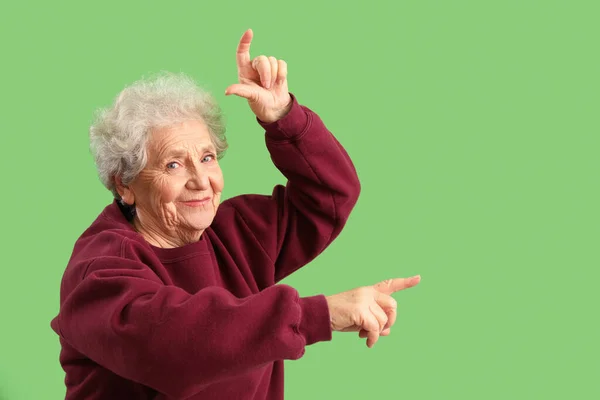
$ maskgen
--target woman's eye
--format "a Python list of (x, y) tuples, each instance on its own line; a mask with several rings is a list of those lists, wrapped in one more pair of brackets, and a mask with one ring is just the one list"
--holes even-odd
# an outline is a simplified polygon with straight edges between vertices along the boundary
[(171, 162), (167, 164), (167, 168), (170, 169), (175, 169), (179, 167), (179, 164), (176, 162)]
[(214, 156), (212, 155), (207, 155), (201, 160), (204, 162), (209, 162), (213, 160), (214, 158)]

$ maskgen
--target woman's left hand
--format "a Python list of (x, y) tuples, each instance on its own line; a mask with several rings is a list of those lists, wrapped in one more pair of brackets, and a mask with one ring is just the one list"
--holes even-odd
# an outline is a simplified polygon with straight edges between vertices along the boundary
[(248, 29), (240, 40), (237, 51), (238, 83), (230, 86), (226, 89), (225, 95), (236, 95), (247, 99), (251, 109), (260, 121), (267, 123), (272, 123), (284, 117), (291, 110), (292, 100), (288, 91), (287, 76), (287, 65), (285, 61), (262, 55), (251, 60), (249, 51), (253, 35), (252, 29)]

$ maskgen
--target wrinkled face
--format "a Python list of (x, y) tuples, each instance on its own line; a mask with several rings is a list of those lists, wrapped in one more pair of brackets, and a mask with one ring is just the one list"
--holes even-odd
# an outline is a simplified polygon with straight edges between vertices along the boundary
[(154, 130), (147, 144), (148, 159), (146, 167), (129, 186), (129, 190), (135, 199), (122, 198), (129, 203), (135, 202), (136, 213), (144, 229), (149, 229), (160, 236), (182, 238), (193, 236), (201, 232), (211, 224), (218, 208), (224, 183), (221, 169), (217, 161), (217, 154), (206, 125), (201, 121), (188, 121), (169, 128)]

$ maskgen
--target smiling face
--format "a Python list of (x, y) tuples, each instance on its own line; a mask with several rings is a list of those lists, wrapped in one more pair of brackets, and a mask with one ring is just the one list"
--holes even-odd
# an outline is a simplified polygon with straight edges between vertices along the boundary
[(206, 125), (201, 121), (187, 121), (172, 127), (154, 130), (147, 144), (148, 164), (133, 181), (126, 187), (119, 185), (119, 192), (126, 203), (135, 204), (136, 214), (134, 224), (138, 231), (152, 244), (159, 247), (178, 247), (198, 240), (203, 232), (212, 222), (218, 208), (224, 184), (222, 172), (218, 163), (216, 152)]

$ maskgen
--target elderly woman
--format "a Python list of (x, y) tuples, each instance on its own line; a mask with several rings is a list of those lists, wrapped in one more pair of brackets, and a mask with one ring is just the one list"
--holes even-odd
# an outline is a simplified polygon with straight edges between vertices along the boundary
[(278, 282), (315, 258), (338, 236), (357, 200), (361, 186), (349, 156), (315, 113), (303, 106), (288, 91), (286, 62), (270, 57), (250, 58), (251, 29), (242, 36), (237, 53), (239, 83), (227, 88), (226, 94), (245, 97), (265, 132), (266, 144), (274, 163), (288, 180), (286, 186), (276, 185), (271, 195), (241, 195), (220, 203), (224, 182), (218, 161), (227, 146), (218, 106), (186, 76), (169, 74), (138, 82), (122, 91), (111, 108), (102, 112), (90, 130), (91, 145), (101, 180), (115, 197), (77, 241), (62, 280), (60, 312), (51, 324), (63, 347), (59, 359), (66, 373), (66, 399), (283, 399), (283, 361), (301, 358), (307, 345), (332, 339), (332, 331), (355, 331), (372, 347), (380, 335), (388, 335), (397, 315), (392, 292), (418, 284), (419, 277), (389, 280), (331, 296), (299, 297), (297, 290)]

